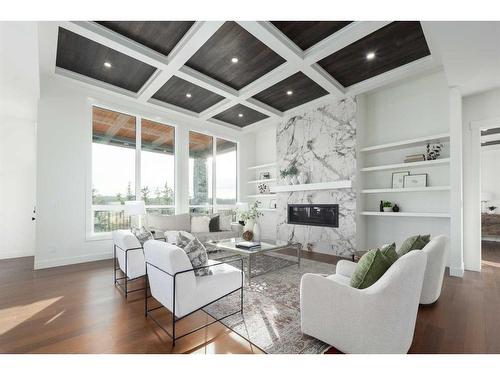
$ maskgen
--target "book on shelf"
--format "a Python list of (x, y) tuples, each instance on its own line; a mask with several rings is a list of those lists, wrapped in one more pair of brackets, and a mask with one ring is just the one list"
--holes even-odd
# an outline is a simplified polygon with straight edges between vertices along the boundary
[(416, 154), (414, 155), (407, 155), (405, 158), (404, 162), (407, 163), (422, 161), (425, 161), (425, 155), (423, 154)]
[(261, 246), (259, 242), (243, 241), (242, 242), (238, 242), (236, 245), (237, 248), (239, 248), (247, 250), (252, 250), (260, 248), (260, 246)]

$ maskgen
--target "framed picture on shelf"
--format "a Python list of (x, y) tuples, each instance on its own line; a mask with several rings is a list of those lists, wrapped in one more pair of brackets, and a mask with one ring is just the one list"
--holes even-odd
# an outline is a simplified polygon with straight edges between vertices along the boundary
[(269, 207), (267, 208), (273, 209), (277, 208), (277, 199), (273, 199), (275, 198), (269, 200)]
[(404, 176), (404, 188), (408, 188), (425, 187), (427, 186), (427, 174), (419, 174), (415, 175), (410, 175)]
[(264, 172), (261, 172), (259, 176), (259, 179), (263, 180), (270, 179), (270, 172), (268, 171)]
[(405, 171), (403, 172), (396, 172), (392, 173), (392, 187), (393, 189), (402, 188), (404, 187), (404, 177), (410, 175), (410, 173), (409, 171)]

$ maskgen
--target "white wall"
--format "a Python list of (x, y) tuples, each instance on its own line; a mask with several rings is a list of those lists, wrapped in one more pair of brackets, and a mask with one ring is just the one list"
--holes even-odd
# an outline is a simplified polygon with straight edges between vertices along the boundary
[(492, 200), (488, 201), (485, 207), (490, 206), (495, 206), (500, 207), (500, 149), (487, 147), (481, 147), (481, 191), (493, 194)]
[[(449, 132), (449, 92), (444, 74), (439, 72), (420, 77), (365, 95), (360, 102), (359, 147), (374, 145)], [(450, 236), (450, 219), (434, 218), (402, 218), (372, 216), (359, 218), (360, 228), (365, 228), (365, 237), (357, 240), (366, 247), (373, 247), (394, 241), (398, 244), (410, 235), (430, 233), (434, 235), (443, 233)], [(380, 200), (388, 200), (398, 203), (402, 210), (424, 212), (449, 212), (450, 192), (432, 192), (388, 194), (368, 194), (364, 196), (364, 210), (378, 210)], [(402, 162), (405, 155), (416, 153), (425, 153), (425, 147), (416, 147), (411, 149), (365, 154), (360, 160), (359, 167), (386, 164)], [(411, 174), (428, 173), (428, 185), (449, 185), (449, 166), (428, 168), (411, 168)], [(391, 187), (392, 171), (363, 173), (362, 187), (369, 188)], [(445, 145), (443, 156), (449, 155), (449, 145)]]
[[(37, 201), (38, 215), (36, 233), (35, 269), (108, 258), (112, 255), (111, 240), (93, 240), (87, 237), (86, 229), (87, 217), (89, 213), (91, 166), (91, 104), (102, 105), (120, 111), (137, 113), (154, 120), (177, 126), (180, 134), (186, 134), (187, 129), (204, 132), (239, 142), (240, 150), (252, 149), (250, 152), (244, 151), (240, 152), (240, 170), (246, 170), (248, 162), (253, 162), (254, 143), (252, 135), (247, 135), (235, 130), (212, 124), (189, 123), (181, 118), (170, 116), (167, 112), (155, 111), (132, 100), (118, 98), (109, 94), (80, 85), (62, 77), (42, 75), (41, 96), (39, 107), (37, 142)], [(176, 146), (180, 152), (188, 147), (186, 135), (176, 140)], [(186, 168), (182, 169), (182, 159), (178, 165), (177, 178), (184, 176), (184, 183), (188, 175)], [(243, 179), (240, 194), (246, 192)], [(177, 206), (182, 211), (186, 211), (187, 205)], [(177, 188), (184, 186), (181, 181)]]
[(0, 259), (34, 255), (34, 224), (31, 220), (35, 203), (35, 141), (37, 102), (39, 93), (37, 24), (33, 22), (0, 22), (0, 211), (0, 239)]
[[(478, 136), (474, 138), (471, 129), (474, 122), (499, 118), (499, 123), (495, 125), (500, 127), (500, 89), (495, 89), (476, 95), (464, 97), (462, 106), (463, 110), (463, 155), (464, 167), (463, 171), (464, 191), (463, 201), (464, 217), (464, 228), (468, 228), (464, 232), (464, 260), (465, 268), (478, 271), (481, 269), (480, 228), (480, 212), (481, 208), (480, 199), (480, 185), (481, 175), (479, 153), (475, 151), (474, 147), (478, 150), (480, 139)], [(474, 146), (473, 142), (478, 142)]]

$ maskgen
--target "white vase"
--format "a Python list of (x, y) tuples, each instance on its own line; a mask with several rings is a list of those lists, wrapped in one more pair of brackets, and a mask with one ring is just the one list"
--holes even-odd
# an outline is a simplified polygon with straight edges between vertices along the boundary
[(292, 185), (296, 185), (298, 182), (297, 176), (295, 175), (291, 177), (291, 183)]
[(308, 177), (307, 172), (303, 171), (298, 175), (298, 183), (301, 184), (306, 184), (307, 180)]
[(386, 212), (392, 212), (392, 207), (383, 207), (383, 211)]
[(288, 176), (285, 176), (284, 180), (286, 185), (290, 185), (291, 183), (291, 176), (287, 175)]
[(255, 222), (253, 219), (250, 219), (246, 221), (244, 227), (244, 232), (249, 231), (253, 231), (254, 226)]
[(255, 242), (259, 242), (261, 238), (261, 229), (259, 223), (255, 222), (255, 223), (253, 227), (253, 241)]

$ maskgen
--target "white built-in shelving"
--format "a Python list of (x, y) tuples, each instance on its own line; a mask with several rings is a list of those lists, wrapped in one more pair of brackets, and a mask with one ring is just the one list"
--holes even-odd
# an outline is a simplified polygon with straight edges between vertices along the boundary
[(249, 184), (261, 183), (270, 182), (275, 182), (276, 180), (276, 178), (271, 178), (269, 179), (260, 179), (248, 181)]
[(449, 142), (450, 134), (448, 133), (444, 133), (431, 136), (421, 137), (405, 140), (383, 144), (365, 147), (361, 149), (361, 152), (389, 151), (391, 150), (408, 148), (411, 147), (424, 145), (438, 141), (443, 143), (445, 142)]
[(421, 192), (444, 191), (450, 190), (450, 186), (430, 186), (428, 187), (403, 188), (385, 188), (367, 189), (363, 189), (361, 192), (365, 194), (392, 193), (400, 193)]
[(430, 160), (416, 162), (402, 163), (390, 164), (375, 166), (361, 168), (361, 172), (371, 172), (387, 170), (405, 169), (412, 168), (432, 167), (438, 165), (449, 164), (450, 160), (449, 158), (440, 158), (442, 159)]
[(363, 211), (360, 215), (367, 216), (375, 216), (398, 217), (417, 217), (440, 218), (450, 218), (450, 213), (428, 212), (425, 213), (421, 212), (390, 212), (368, 211)]
[(276, 208), (259, 208), (256, 210), (261, 211), (268, 212), (272, 212), (276, 211)]
[(277, 196), (273, 193), (266, 193), (262, 194), (253, 194), (246, 196), (249, 198), (261, 198), (272, 197)]

